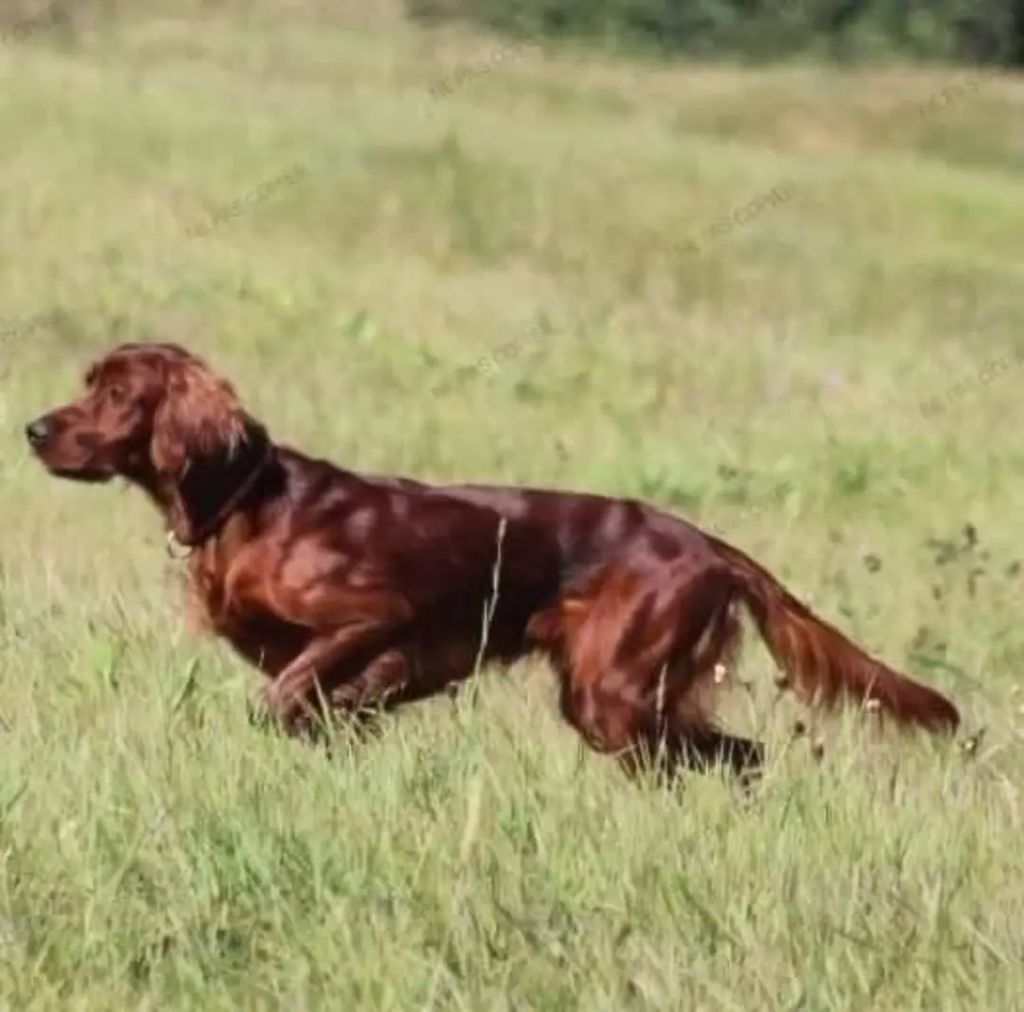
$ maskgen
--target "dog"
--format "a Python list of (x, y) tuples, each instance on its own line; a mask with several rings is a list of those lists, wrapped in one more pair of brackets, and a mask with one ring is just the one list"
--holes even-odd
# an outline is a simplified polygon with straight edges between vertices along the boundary
[(186, 555), (190, 597), (204, 625), (267, 676), (260, 710), (292, 733), (308, 732), (327, 711), (352, 714), (426, 698), (469, 678), (489, 661), (509, 662), (534, 651), (548, 658), (560, 681), (560, 712), (592, 748), (636, 769), (657, 756), (669, 765), (706, 768), (718, 763), (741, 773), (762, 765), (764, 745), (723, 732), (714, 721), (714, 692), (735, 655), (745, 606), (783, 674), (778, 682), (811, 704), (830, 705), (845, 699), (930, 731), (956, 731), (960, 715), (947, 698), (872, 658), (789, 593), (770, 572), (739, 550), (683, 520), (642, 502), (569, 492), (482, 485), (436, 486), (406, 478), (357, 474), (272, 441), (265, 426), (245, 411), (232, 385), (179, 345), (151, 343), (119, 346), (88, 368), (83, 396), (30, 422), (25, 433), (33, 452), (53, 475), (82, 482), (104, 482), (119, 476), (143, 490), (161, 514), (171, 540)]

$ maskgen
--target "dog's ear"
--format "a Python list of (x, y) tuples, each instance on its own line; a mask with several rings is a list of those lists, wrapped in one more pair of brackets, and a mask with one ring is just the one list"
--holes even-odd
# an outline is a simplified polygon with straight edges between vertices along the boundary
[(191, 356), (167, 363), (163, 398), (154, 416), (151, 458), (168, 501), (171, 528), (176, 538), (184, 545), (194, 544), (251, 480), (267, 458), (271, 444), (265, 428), (243, 410), (231, 385)]

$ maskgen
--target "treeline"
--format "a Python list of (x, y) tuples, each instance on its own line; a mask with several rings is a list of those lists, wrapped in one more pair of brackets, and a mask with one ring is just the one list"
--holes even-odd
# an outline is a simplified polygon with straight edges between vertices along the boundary
[(718, 55), (768, 59), (804, 54), (846, 59), (898, 56), (1024, 67), (1024, 0), (406, 0), (411, 16), (422, 20), (469, 19), (499, 31), (536, 39), (570, 37), (589, 39), (613, 47), (711, 57)]

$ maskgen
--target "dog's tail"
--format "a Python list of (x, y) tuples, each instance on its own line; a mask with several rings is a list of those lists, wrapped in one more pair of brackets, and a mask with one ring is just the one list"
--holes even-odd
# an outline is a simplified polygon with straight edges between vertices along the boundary
[(795, 691), (811, 704), (832, 705), (845, 697), (886, 712), (903, 724), (920, 726), (931, 731), (955, 731), (959, 724), (959, 714), (951, 702), (938, 692), (895, 671), (871, 657), (788, 592), (774, 576), (736, 548), (709, 536), (714, 549), (736, 579), (741, 597), (751, 612), (768, 649)]

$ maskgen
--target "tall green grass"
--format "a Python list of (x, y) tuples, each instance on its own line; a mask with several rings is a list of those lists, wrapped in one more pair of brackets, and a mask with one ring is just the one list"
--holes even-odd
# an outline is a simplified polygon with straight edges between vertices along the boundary
[[(1024, 891), (1017, 846), (1022, 831), (1021, 406), (1024, 86), (1015, 78), (942, 72), (648, 68), (455, 33), (417, 33), (380, 14), (225, 5), (195, 21), (171, 14), (84, 22), (68, 37), (43, 32), (0, 50), (1, 246), (0, 301), (0, 1005), (12, 1008), (599, 1008), (1008, 1009), (1020, 1006)], [(551, 673), (532, 663), (485, 674), (479, 691), (389, 717), (369, 740), (340, 733), (329, 752), (251, 730), (243, 706), (257, 679), (221, 645), (194, 638), (183, 625), (179, 566), (164, 556), (160, 523), (130, 490), (74, 487), (47, 479), (23, 447), (22, 424), (75, 391), (85, 363), (119, 339), (169, 337), (194, 347), (230, 376), (275, 436), (354, 467), (445, 480), (494, 479), (643, 496), (727, 534), (875, 652), (946, 689), (962, 707), (976, 750), (877, 733), (855, 716), (816, 720), (807, 738), (790, 734), (802, 711), (774, 698), (770, 662), (752, 642), (727, 705), (730, 727), (767, 737), (772, 757), (763, 784), (749, 797), (718, 776), (633, 787), (556, 719)]]

